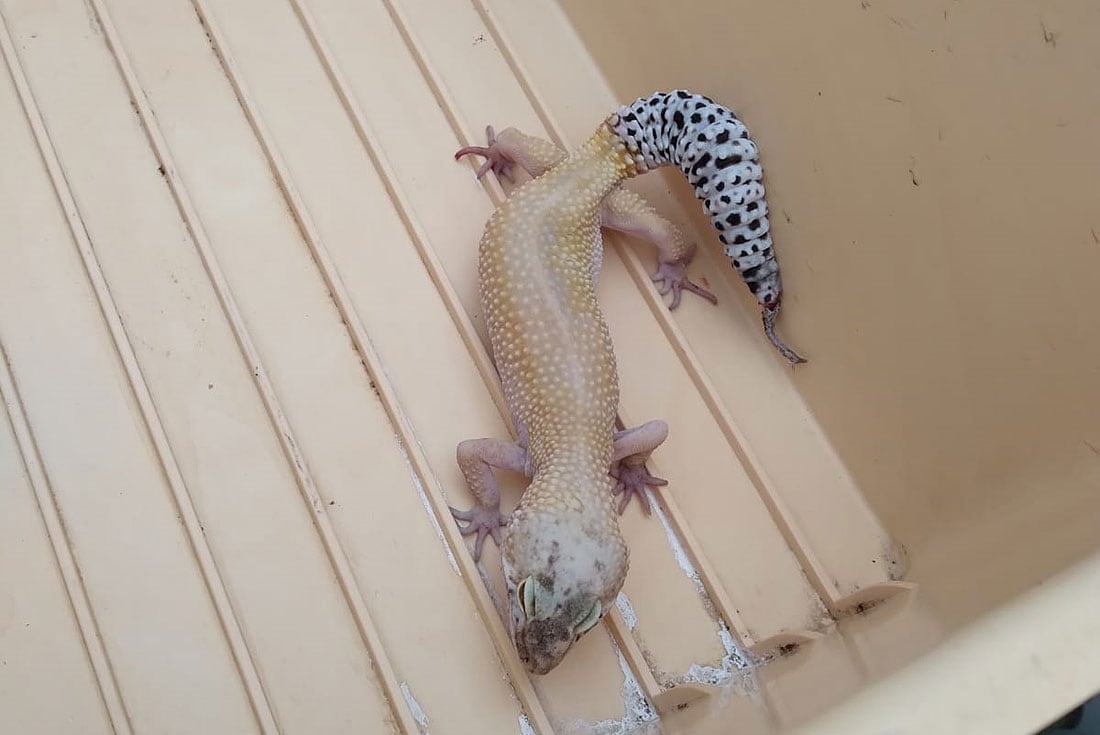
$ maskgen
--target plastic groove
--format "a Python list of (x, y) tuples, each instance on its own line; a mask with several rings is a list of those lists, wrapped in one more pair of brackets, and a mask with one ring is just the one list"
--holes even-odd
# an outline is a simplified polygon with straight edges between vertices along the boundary
[[(364, 115), (327, 46), (321, 38), (315, 22), (301, 0), (290, 1), (340, 100), (362, 144), (378, 173), (382, 183), (412, 241), (434, 285), (440, 293), (466, 347), (482, 374), (496, 375), (495, 369), (489, 356), (463, 310), (458, 296), (446, 276), (445, 270), (428, 243), (428, 236), (413, 214), (411, 205), (397, 183), (397, 175), (382, 150)], [(489, 383), (492, 398), (503, 416), (509, 414), (501, 391)], [(450, 107), (441, 104), (446, 115), (451, 119)]]
[[(166, 180), (214, 288), (243, 356), (250, 366), (259, 392), (307, 507), (311, 514), (343, 594), (373, 662), (381, 685), (385, 687), (397, 720), (406, 733), (417, 733), (415, 720), (405, 706), (396, 678), (381, 648), (380, 639), (353, 578), (350, 566), (324, 510), (324, 505), (295, 441), (288, 421), (278, 401), (277, 395), (267, 375), (227, 281), (217, 261), (193, 204), (177, 175), (171, 154), (120, 41), (117, 32), (101, 0), (89, 0), (156, 156), (164, 168)], [(270, 727), (275, 726), (272, 714)]]
[[(118, 735), (130, 735), (133, 731), (111, 662), (104, 646), (81, 573), (45, 471), (2, 344), (0, 344), (0, 399), (4, 403), (23, 464), (28, 474), (35, 498), (81, 637), (85, 651), (93, 671), (99, 693), (113, 731)], [(0, 39), (5, 55), (10, 51), (6, 27), (0, 33)]]
[[(117, 352), (169, 486), (192, 550), (199, 567), (259, 726), (264, 733), (279, 733), (275, 717), (215, 560), (203, 534), (197, 513), (171, 448), (151, 395), (86, 231), (78, 209), (26, 78), (19, 64), (5, 20), (0, 15), (0, 40), (22, 104), (67, 223), (113, 340)], [(105, 34), (114, 30), (104, 26)]]
[[(233, 88), (304, 239), (321, 273), (358, 352), (363, 359), (368, 374), (412, 464), (438, 516), (449, 516), (446, 500), (410, 425), (365, 328), (354, 309), (352, 300), (290, 176), (287, 168), (246, 89), (226, 44), (209, 11), (201, 0), (191, 0), (200, 21), (209, 35), (213, 47)], [(455, 555), (483, 620), (489, 622), (490, 635), (510, 676), (520, 675), (519, 682), (525, 682), (522, 666), (511, 647), (511, 642), (486, 591), (479, 585), (470, 581), (478, 576), (477, 568), (469, 554)], [(418, 733), (418, 727), (388, 661), (375, 656), (376, 664), (382, 663), (389, 673), (383, 682), (392, 706), (408, 718), (401, 723), (407, 732)], [(549, 735), (553, 731), (529, 682), (526, 689), (513, 680), (513, 685), (535, 731)], [(467, 548), (454, 523), (440, 523), (452, 549)], [(295, 3), (295, 8), (316, 49), (320, 42), (306, 10)], [(319, 526), (324, 517), (323, 508), (318, 511)]]

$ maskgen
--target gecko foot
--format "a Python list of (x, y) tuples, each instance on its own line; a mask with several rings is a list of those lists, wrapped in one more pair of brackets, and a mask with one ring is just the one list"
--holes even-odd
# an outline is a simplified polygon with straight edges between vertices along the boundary
[(499, 528), (505, 525), (506, 521), (497, 508), (493, 509), (478, 505), (476, 505), (466, 512), (448, 506), (454, 518), (458, 521), (466, 522), (465, 526), (460, 525), (460, 532), (465, 536), (477, 533), (473, 556), (475, 561), (480, 561), (485, 538), (490, 535), (499, 547), (501, 541)]
[(492, 126), (487, 126), (486, 130), (488, 147), (476, 146), (467, 146), (460, 149), (454, 155), (456, 161), (467, 155), (476, 155), (484, 157), (486, 161), (477, 172), (477, 178), (481, 179), (487, 171), (492, 170), (498, 177), (502, 177), (514, 184), (511, 169), (515, 162), (500, 151), (496, 146), (495, 132)]
[(672, 262), (661, 262), (656, 272), (650, 276), (654, 283), (659, 283), (658, 291), (662, 296), (672, 291), (672, 300), (669, 306), (670, 311), (676, 309), (681, 301), (682, 291), (686, 290), (696, 294), (714, 304), (718, 303), (717, 296), (710, 291), (696, 284), (689, 279), (686, 274), (687, 263), (681, 260)]
[(614, 496), (623, 495), (618, 507), (618, 512), (621, 516), (632, 498), (636, 496), (646, 516), (651, 515), (651, 507), (645, 492), (646, 487), (654, 487), (665, 486), (669, 483), (661, 478), (651, 475), (644, 464), (631, 464), (622, 460), (611, 469), (611, 476), (616, 482), (612, 492)]

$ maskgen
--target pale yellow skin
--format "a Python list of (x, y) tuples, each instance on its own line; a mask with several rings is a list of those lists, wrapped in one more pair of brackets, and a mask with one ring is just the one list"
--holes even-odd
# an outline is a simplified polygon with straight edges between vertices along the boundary
[(637, 173), (634, 160), (605, 123), (580, 149), (539, 177), (521, 186), (490, 218), (479, 246), (479, 281), (482, 306), (505, 397), (517, 427), (518, 440), (514, 444), (491, 439), (471, 440), (458, 445), (458, 463), (479, 505), (470, 511), (453, 511), (458, 519), (468, 521), (463, 533), (479, 532), (477, 557), (485, 534), (498, 531), (500, 499), (491, 466), (527, 473), (532, 479), (500, 538), (503, 569), (511, 603), (511, 625), (517, 650), (528, 671), (545, 674), (559, 663), (571, 646), (611, 608), (628, 572), (628, 550), (619, 529), (609, 470), (636, 488), (664, 483), (643, 469), (646, 458), (668, 433), (664, 422), (656, 421), (617, 435), (614, 430), (619, 398), (617, 370), (611, 337), (595, 296), (602, 253), (601, 210), (606, 197), (625, 179)]
[[(650, 277), (658, 284), (659, 294), (672, 293), (670, 309), (677, 309), (681, 300), (681, 291), (686, 289), (716, 304), (718, 299), (712, 292), (692, 282), (685, 274), (696, 253), (697, 245), (687, 240), (681, 230), (657, 212), (653, 206), (637, 193), (625, 188), (616, 188), (607, 195), (600, 208), (601, 226), (654, 244), (658, 252), (658, 270)], [(490, 148), (466, 147), (459, 154), (472, 153), (489, 157), (478, 176), (491, 168), (511, 179), (511, 164), (518, 164), (531, 178), (536, 178), (567, 158), (567, 153), (548, 140), (526, 134), (514, 128), (507, 128), (496, 134), (489, 128)]]

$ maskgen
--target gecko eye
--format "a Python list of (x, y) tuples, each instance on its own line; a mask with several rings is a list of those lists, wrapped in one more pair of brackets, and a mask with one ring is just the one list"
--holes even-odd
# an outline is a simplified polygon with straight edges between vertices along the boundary
[(600, 620), (602, 609), (602, 603), (597, 599), (590, 610), (583, 616), (576, 621), (574, 625), (574, 632), (578, 637), (592, 628)]
[(535, 613), (535, 589), (530, 577), (521, 581), (517, 587), (516, 591), (517, 601), (526, 619), (530, 619), (534, 617)]

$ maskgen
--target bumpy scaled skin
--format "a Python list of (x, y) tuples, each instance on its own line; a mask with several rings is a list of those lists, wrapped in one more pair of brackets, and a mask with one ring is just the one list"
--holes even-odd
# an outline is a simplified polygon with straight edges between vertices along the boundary
[[(671, 293), (670, 310), (678, 307), (685, 289), (715, 304), (718, 298), (711, 292), (687, 279), (686, 270), (696, 254), (696, 245), (687, 241), (680, 230), (656, 211), (643, 197), (628, 189), (617, 188), (606, 197), (601, 212), (601, 226), (653, 243), (658, 249), (658, 269), (650, 278), (657, 283), (660, 295)], [(532, 178), (536, 178), (567, 157), (566, 152), (547, 140), (524, 134), (513, 127), (496, 134), (490, 126), (487, 130), (488, 147), (472, 146), (462, 148), (455, 155), (456, 159), (471, 154), (485, 157), (486, 161), (477, 172), (479, 178), (491, 169), (499, 176), (513, 182), (512, 167), (517, 164)]]
[[(518, 431), (516, 444), (482, 438), (461, 443), (457, 452), (459, 465), (478, 503), (469, 512), (451, 509), (465, 534), (477, 533), (476, 558), (487, 534), (497, 538), (511, 604), (511, 625), (517, 652), (529, 671), (541, 674), (554, 669), (575, 642), (611, 608), (628, 572), (628, 551), (618, 525), (612, 494), (627, 485), (627, 495), (664, 482), (645, 471), (644, 461), (667, 434), (667, 426), (658, 420), (629, 431), (613, 432), (619, 397), (617, 370), (610, 334), (595, 297), (601, 259), (600, 212), (605, 197), (623, 180), (636, 174), (633, 158), (605, 122), (580, 149), (541, 176), (521, 186), (491, 216), (481, 240), (478, 271), (481, 303), (504, 394)], [(507, 523), (501, 516), (493, 467), (522, 472), (533, 478)]]
[(782, 291), (779, 269), (773, 250), (757, 147), (750, 139), (746, 126), (727, 108), (706, 97), (682, 89), (642, 97), (622, 107), (610, 122), (612, 128), (625, 142), (634, 157), (640, 173), (665, 165), (675, 165), (683, 172), (709, 215), (730, 260), (762, 307), (765, 332), (776, 347), (791, 363), (806, 362), (775, 336), (774, 323), (781, 303)]

